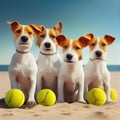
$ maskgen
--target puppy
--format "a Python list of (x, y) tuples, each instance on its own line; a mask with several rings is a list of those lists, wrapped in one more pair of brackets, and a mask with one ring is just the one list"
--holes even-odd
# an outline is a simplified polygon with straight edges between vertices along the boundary
[(69, 102), (69, 103), (77, 101), (84, 103), (85, 103), (84, 96), (83, 98), (84, 92), (84, 74), (82, 64), (82, 49), (88, 45), (89, 39), (88, 39), (83, 36), (81, 37), (77, 40), (70, 40), (63, 35), (60, 35), (56, 37), (58, 43), (62, 48), (62, 52), (63, 62), (59, 73), (58, 82), (58, 102)]
[(87, 34), (86, 37), (90, 39), (89, 45), (90, 51), (90, 57), (88, 62), (87, 65), (86, 64), (84, 71), (85, 69), (85, 98), (88, 91), (89, 90), (93, 88), (102, 88), (104, 85), (104, 89), (107, 97), (107, 102), (111, 102), (112, 101), (110, 97), (110, 88), (111, 90), (110, 81), (110, 74), (107, 68), (106, 63), (107, 50), (108, 46), (112, 44), (115, 39), (115, 38), (109, 35), (106, 35), (102, 38), (97, 38), (93, 36), (95, 35), (91, 34)]
[(16, 22), (7, 22), (11, 27), (11, 29), (14, 35), (14, 40), (16, 48), (16, 52), (13, 56), (9, 67), (9, 75), (11, 83), (11, 88), (17, 88), (23, 91), (24, 92), (27, 104), (30, 105), (34, 106), (35, 105), (35, 101), (34, 97), (36, 86), (37, 66), (36, 62), (33, 56), (30, 52), (30, 50), (32, 46), (33, 39), (35, 35), (35, 32), (33, 28), (29, 25), (21, 25), (20, 23)]
[(42, 31), (40, 33), (38, 30), (37, 34), (38, 40), (37, 44), (40, 50), (39, 59), (38, 57), (37, 64), (38, 68), (37, 81), (37, 86), (36, 93), (38, 93), (38, 91), (44, 88), (47, 88), (53, 90), (57, 96), (57, 85), (58, 75), (61, 64), (61, 60), (59, 55), (57, 51), (58, 45), (57, 41), (56, 40), (56, 36), (58, 36), (62, 31), (62, 23), (60, 22), (58, 22), (57, 25), (56, 25), (52, 28), (51, 29), (47, 29), (44, 27), (33, 25), (32, 25), (36, 30), (40, 28), (41, 29), (42, 27)]

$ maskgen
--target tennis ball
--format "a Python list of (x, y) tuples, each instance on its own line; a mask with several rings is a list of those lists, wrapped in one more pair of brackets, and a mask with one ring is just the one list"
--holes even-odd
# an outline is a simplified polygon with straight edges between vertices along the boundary
[(114, 101), (118, 100), (117, 99), (117, 93), (115, 89), (111, 88), (110, 95), (111, 99)]
[(43, 89), (39, 91), (36, 98), (37, 102), (42, 105), (47, 106), (53, 106), (51, 105), (55, 104), (56, 100), (56, 96), (54, 92), (52, 90), (48, 89)]
[(25, 102), (25, 98), (24, 94), (21, 90), (17, 89), (11, 89), (6, 93), (5, 98), (5, 102), (8, 106), (9, 107), (14, 108), (21, 107), (24, 103)]
[(89, 104), (93, 104), (99, 106), (104, 105), (106, 101), (106, 95), (104, 91), (100, 88), (94, 88), (90, 90), (87, 95), (87, 100)]

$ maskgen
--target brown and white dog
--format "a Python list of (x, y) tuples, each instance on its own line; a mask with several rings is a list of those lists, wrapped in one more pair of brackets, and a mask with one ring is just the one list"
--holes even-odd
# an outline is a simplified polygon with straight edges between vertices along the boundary
[(47, 88), (53, 90), (56, 94), (57, 96), (57, 87), (58, 75), (61, 64), (61, 59), (57, 51), (58, 45), (57, 41), (56, 40), (56, 36), (58, 36), (62, 31), (62, 24), (63, 23), (59, 22), (54, 27), (50, 29), (46, 29), (45, 27), (41, 26), (32, 25), (35, 30), (39, 29), (41, 30), (37, 32), (38, 41), (37, 44), (40, 50), (39, 59), (38, 57), (37, 63), (38, 67), (37, 82), (37, 86), (36, 93), (38, 93), (38, 91), (44, 88)]
[(108, 46), (112, 44), (115, 39), (115, 38), (109, 35), (106, 35), (102, 38), (97, 38), (93, 36), (95, 35), (91, 34), (87, 34), (86, 37), (90, 39), (89, 45), (90, 51), (90, 57), (88, 62), (86, 66), (85, 67), (84, 72), (85, 70), (85, 98), (87, 93), (91, 88), (103, 88), (104, 85), (104, 89), (107, 97), (107, 102), (111, 102), (112, 101), (110, 97), (110, 88), (111, 90), (110, 81), (110, 74), (107, 68), (106, 64), (107, 50)]
[(21, 25), (20, 23), (16, 22), (7, 22), (7, 24), (11, 25), (11, 29), (14, 35), (14, 40), (16, 48), (16, 52), (13, 56), (9, 67), (9, 75), (11, 83), (11, 88), (16, 88), (20, 89), (24, 92), (27, 104), (30, 105), (34, 106), (36, 103), (34, 97), (36, 86), (37, 67), (37, 65), (33, 55), (30, 52), (30, 51), (35, 34), (35, 32), (33, 28), (29, 25)]
[(67, 38), (63, 35), (60, 35), (56, 38), (58, 43), (62, 48), (62, 52), (63, 62), (59, 73), (58, 82), (58, 102), (74, 102), (76, 101), (80, 102), (85, 103), (84, 96), (84, 74), (82, 64), (82, 49), (88, 45), (89, 39), (88, 39), (83, 36), (81, 37), (77, 40), (71, 40)]

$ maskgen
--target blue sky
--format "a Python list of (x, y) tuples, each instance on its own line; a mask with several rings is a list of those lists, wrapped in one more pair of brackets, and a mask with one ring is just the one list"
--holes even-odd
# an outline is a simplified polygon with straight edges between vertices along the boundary
[[(58, 21), (62, 21), (63, 25), (63, 34), (65, 34), (68, 38), (75, 39), (79, 38), (79, 37), (88, 33), (94, 33), (94, 35), (98, 37), (102, 37), (106, 34), (110, 34), (116, 38), (115, 42), (109, 47), (108, 52), (108, 56), (107, 63), (110, 64), (120, 64), (120, 53), (119, 55), (120, 49), (120, 0), (18, 0), (1, 0), (0, 9), (0, 56), (1, 54), (0, 60), (0, 64), (9, 64), (12, 56), (14, 54), (15, 50), (13, 39), (13, 35), (11, 31), (10, 32), (10, 28), (6, 23), (6, 21), (18, 21), (22, 24), (29, 24), (33, 23), (39, 25), (43, 25), (49, 28), (53, 27)], [(83, 50), (83, 65), (84, 63), (85, 65), (88, 60), (89, 56), (89, 51), (88, 47)], [(39, 50), (34, 44), (31, 51), (33, 53), (36, 59), (37, 59), (39, 52)]]

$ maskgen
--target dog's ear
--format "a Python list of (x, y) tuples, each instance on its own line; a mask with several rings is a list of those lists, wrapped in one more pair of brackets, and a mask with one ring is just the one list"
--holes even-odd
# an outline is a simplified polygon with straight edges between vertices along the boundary
[(82, 36), (77, 40), (79, 40), (81, 45), (83, 48), (87, 46), (88, 44), (89, 46), (90, 39), (91, 41), (94, 37), (95, 36), (91, 33), (88, 34), (84, 36)]
[(113, 43), (115, 39), (115, 37), (109, 35), (105, 35), (104, 38), (106, 40), (108, 44), (109, 45)]
[(37, 26), (33, 24), (30, 24), (30, 26), (34, 31), (36, 34), (37, 34), (44, 31), (45, 29), (45, 27), (43, 26)]
[(58, 35), (56, 38), (57, 41), (60, 46), (63, 47), (65, 42), (66, 39), (67, 41), (67, 38), (63, 35)]
[(54, 29), (60, 33), (62, 32), (62, 22), (58, 22), (54, 27)]
[(11, 30), (14, 31), (16, 27), (16, 26), (20, 25), (17, 21), (13, 22), (8, 21), (7, 24), (10, 25), (11, 25)]

